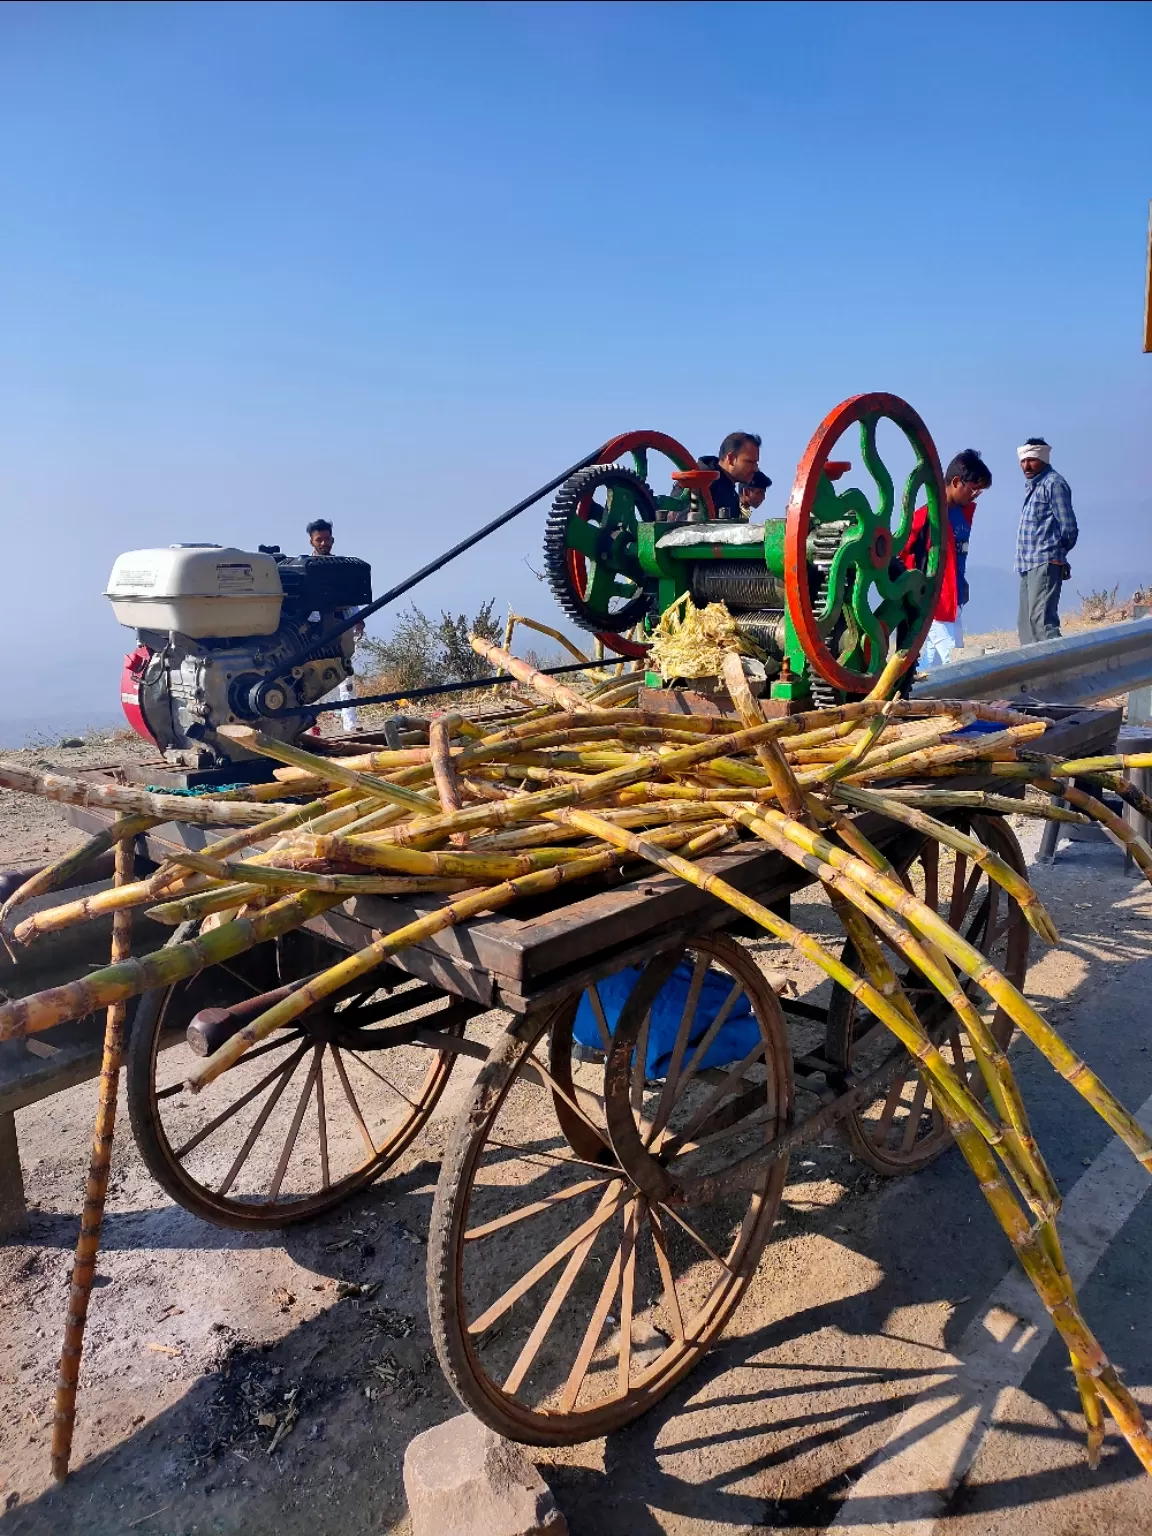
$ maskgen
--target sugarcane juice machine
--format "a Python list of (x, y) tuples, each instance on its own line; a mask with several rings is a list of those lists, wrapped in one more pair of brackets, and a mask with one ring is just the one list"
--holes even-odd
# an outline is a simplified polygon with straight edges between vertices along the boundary
[[(784, 518), (758, 524), (717, 520), (708, 490), (717, 472), (702, 468), (679, 442), (658, 432), (633, 432), (611, 440), (602, 451), (602, 461), (574, 473), (556, 496), (547, 524), (544, 562), (554, 597), (569, 618), (621, 656), (643, 658), (660, 617), (687, 595), (697, 607), (723, 601), (741, 631), (763, 656), (775, 713), (845, 701), (869, 691), (894, 649), (906, 654), (903, 679), (910, 683), (916, 655), (931, 623), (943, 572), (945, 497), (938, 454), (923, 421), (907, 403), (892, 394), (874, 393), (851, 397), (825, 418), (800, 462)], [(886, 419), (896, 424), (912, 450), (914, 463), (899, 494), (877, 447), (877, 428)], [(836, 488), (852, 463), (831, 457), (840, 438), (853, 427), (858, 429), (860, 459), (875, 485), (874, 499), (855, 486)], [(674, 463), (672, 495), (655, 496), (648, 484), (649, 454), (661, 453)], [(911, 533), (914, 510), (923, 503), (927, 521), (908, 562), (900, 558)]]

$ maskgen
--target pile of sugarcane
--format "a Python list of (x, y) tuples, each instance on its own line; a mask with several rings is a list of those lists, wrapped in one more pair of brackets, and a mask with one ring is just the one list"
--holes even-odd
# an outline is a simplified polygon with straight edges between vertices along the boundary
[[(1033, 746), (1049, 722), (985, 703), (888, 699), (901, 657), (861, 702), (767, 721), (751, 695), (739, 656), (726, 656), (723, 677), (737, 714), (722, 718), (646, 712), (629, 705), (643, 682), (637, 673), (579, 694), (483, 640), (474, 649), (546, 701), (482, 725), (452, 713), (431, 720), (427, 744), (332, 758), (271, 740), (251, 728), (226, 727), (238, 744), (279, 762), (274, 784), (189, 798), (69, 780), (0, 764), (0, 786), (115, 811), (112, 827), (14, 893), (0, 917), (17, 945), (104, 913), (142, 908), (161, 924), (195, 924), (195, 936), (0, 1007), (0, 1040), (24, 1036), (105, 1007), (113, 1014), (132, 996), (177, 982), (286, 932), (350, 897), (443, 893), (444, 900), (294, 989), (205, 1059), (185, 1085), (194, 1093), (234, 1065), (248, 1049), (410, 946), (472, 917), (634, 864), (659, 867), (709, 892), (800, 952), (886, 1024), (918, 1062), (936, 1104), (1068, 1347), (1087, 1423), (1089, 1460), (1098, 1460), (1106, 1407), (1149, 1472), (1152, 1444), (1139, 1409), (1082, 1318), (1054, 1225), (1061, 1199), (1031, 1131), (1011, 1065), (969, 994), (985, 991), (1152, 1172), (1152, 1143), (1116, 1097), (984, 955), (902, 884), (891, 864), (863, 833), (854, 812), (874, 811), (970, 858), (1019, 905), (1030, 927), (1050, 944), (1058, 939), (1050, 918), (1027, 881), (980, 842), (937, 814), (981, 811), (1101, 822), (1152, 880), (1152, 852), (1114, 812), (1071, 780), (1099, 784), (1149, 816), (1152, 804), (1122, 776), (1126, 767), (1152, 766), (1152, 757), (1053, 761)], [(828, 947), (728, 884), (702, 861), (725, 846), (755, 839), (768, 844), (821, 881), (862, 964), (860, 975)], [(113, 889), (12, 922), (21, 902), (69, 879), (94, 854), (167, 820), (222, 829), (209, 854), (179, 850), (145, 881), (129, 880), (122, 863)], [(980, 1096), (932, 1043), (881, 943), (940, 991), (956, 1014), (987, 1090)], [(1002, 778), (1015, 795), (948, 787), (950, 778)]]

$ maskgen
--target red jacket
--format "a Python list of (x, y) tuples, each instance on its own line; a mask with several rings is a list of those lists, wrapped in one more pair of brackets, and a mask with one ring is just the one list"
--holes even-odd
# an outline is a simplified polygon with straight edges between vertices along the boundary
[[(938, 621), (953, 622), (957, 617), (959, 608), (969, 599), (965, 571), (967, 552), (967, 539), (958, 563), (954, 522), (967, 531), (971, 529), (976, 506), (975, 500), (961, 507), (946, 507), (944, 521), (945, 540), (944, 555), (944, 571), (934, 616)], [(905, 567), (911, 569), (922, 563), (927, 537), (927, 506), (921, 506), (915, 510), (911, 531), (900, 557)]]

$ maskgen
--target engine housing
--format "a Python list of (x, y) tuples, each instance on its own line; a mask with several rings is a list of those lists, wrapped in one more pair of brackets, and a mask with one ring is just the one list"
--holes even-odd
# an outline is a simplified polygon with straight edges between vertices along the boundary
[(262, 546), (258, 554), (201, 544), (131, 552), (117, 559), (107, 591), (119, 621), (136, 626), (139, 645), (126, 659), (121, 695), (128, 722), (166, 753), (179, 752), (201, 769), (253, 756), (217, 732), (220, 725), (234, 723), (258, 725), (265, 734), (290, 743), (315, 723), (314, 712), (276, 717), (277, 710), (316, 703), (352, 674), (353, 634), (348, 630), (313, 655), (306, 655), (319, 636), (351, 611), (371, 601), (371, 569), (366, 561), (344, 556), (285, 556), (274, 546)]

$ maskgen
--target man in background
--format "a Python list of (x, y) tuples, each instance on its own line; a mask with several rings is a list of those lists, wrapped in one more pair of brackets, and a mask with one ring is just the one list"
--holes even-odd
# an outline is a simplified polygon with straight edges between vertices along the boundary
[(759, 510), (764, 503), (766, 491), (772, 482), (761, 470), (757, 469), (749, 482), (739, 487), (739, 501), (742, 514), (745, 519), (750, 519), (752, 512)]
[(331, 555), (334, 543), (333, 531), (331, 522), (325, 519), (316, 519), (308, 524), (306, 530), (313, 554), (320, 556), (326, 556)]
[[(357, 712), (352, 702), (356, 697), (355, 677), (347, 677), (325, 698), (345, 701), (346, 706), (340, 712), (343, 729), (347, 732), (354, 732), (357, 727)], [(308, 524), (306, 529), (312, 552), (316, 556), (326, 557), (332, 554), (334, 546), (334, 536), (331, 522), (326, 519), (316, 519)], [(362, 624), (353, 630), (354, 641), (358, 641), (363, 632)], [(318, 723), (313, 729), (312, 734), (320, 734)]]
[(1018, 634), (1022, 645), (1060, 637), (1059, 602), (1062, 584), (1072, 576), (1066, 557), (1078, 540), (1078, 528), (1068, 484), (1050, 465), (1051, 446), (1041, 437), (1032, 437), (1016, 450), (1027, 485), (1018, 531), (1015, 565), (1020, 579)]
[[(951, 460), (945, 473), (945, 493), (944, 568), (933, 621), (921, 650), (918, 665), (922, 671), (930, 671), (948, 663), (955, 648), (963, 645), (963, 609), (969, 599), (966, 566), (972, 524), (978, 498), (991, 484), (991, 472), (975, 449), (964, 449)], [(910, 536), (900, 557), (907, 568), (926, 569), (928, 548), (928, 514), (926, 505), (915, 510)]]

